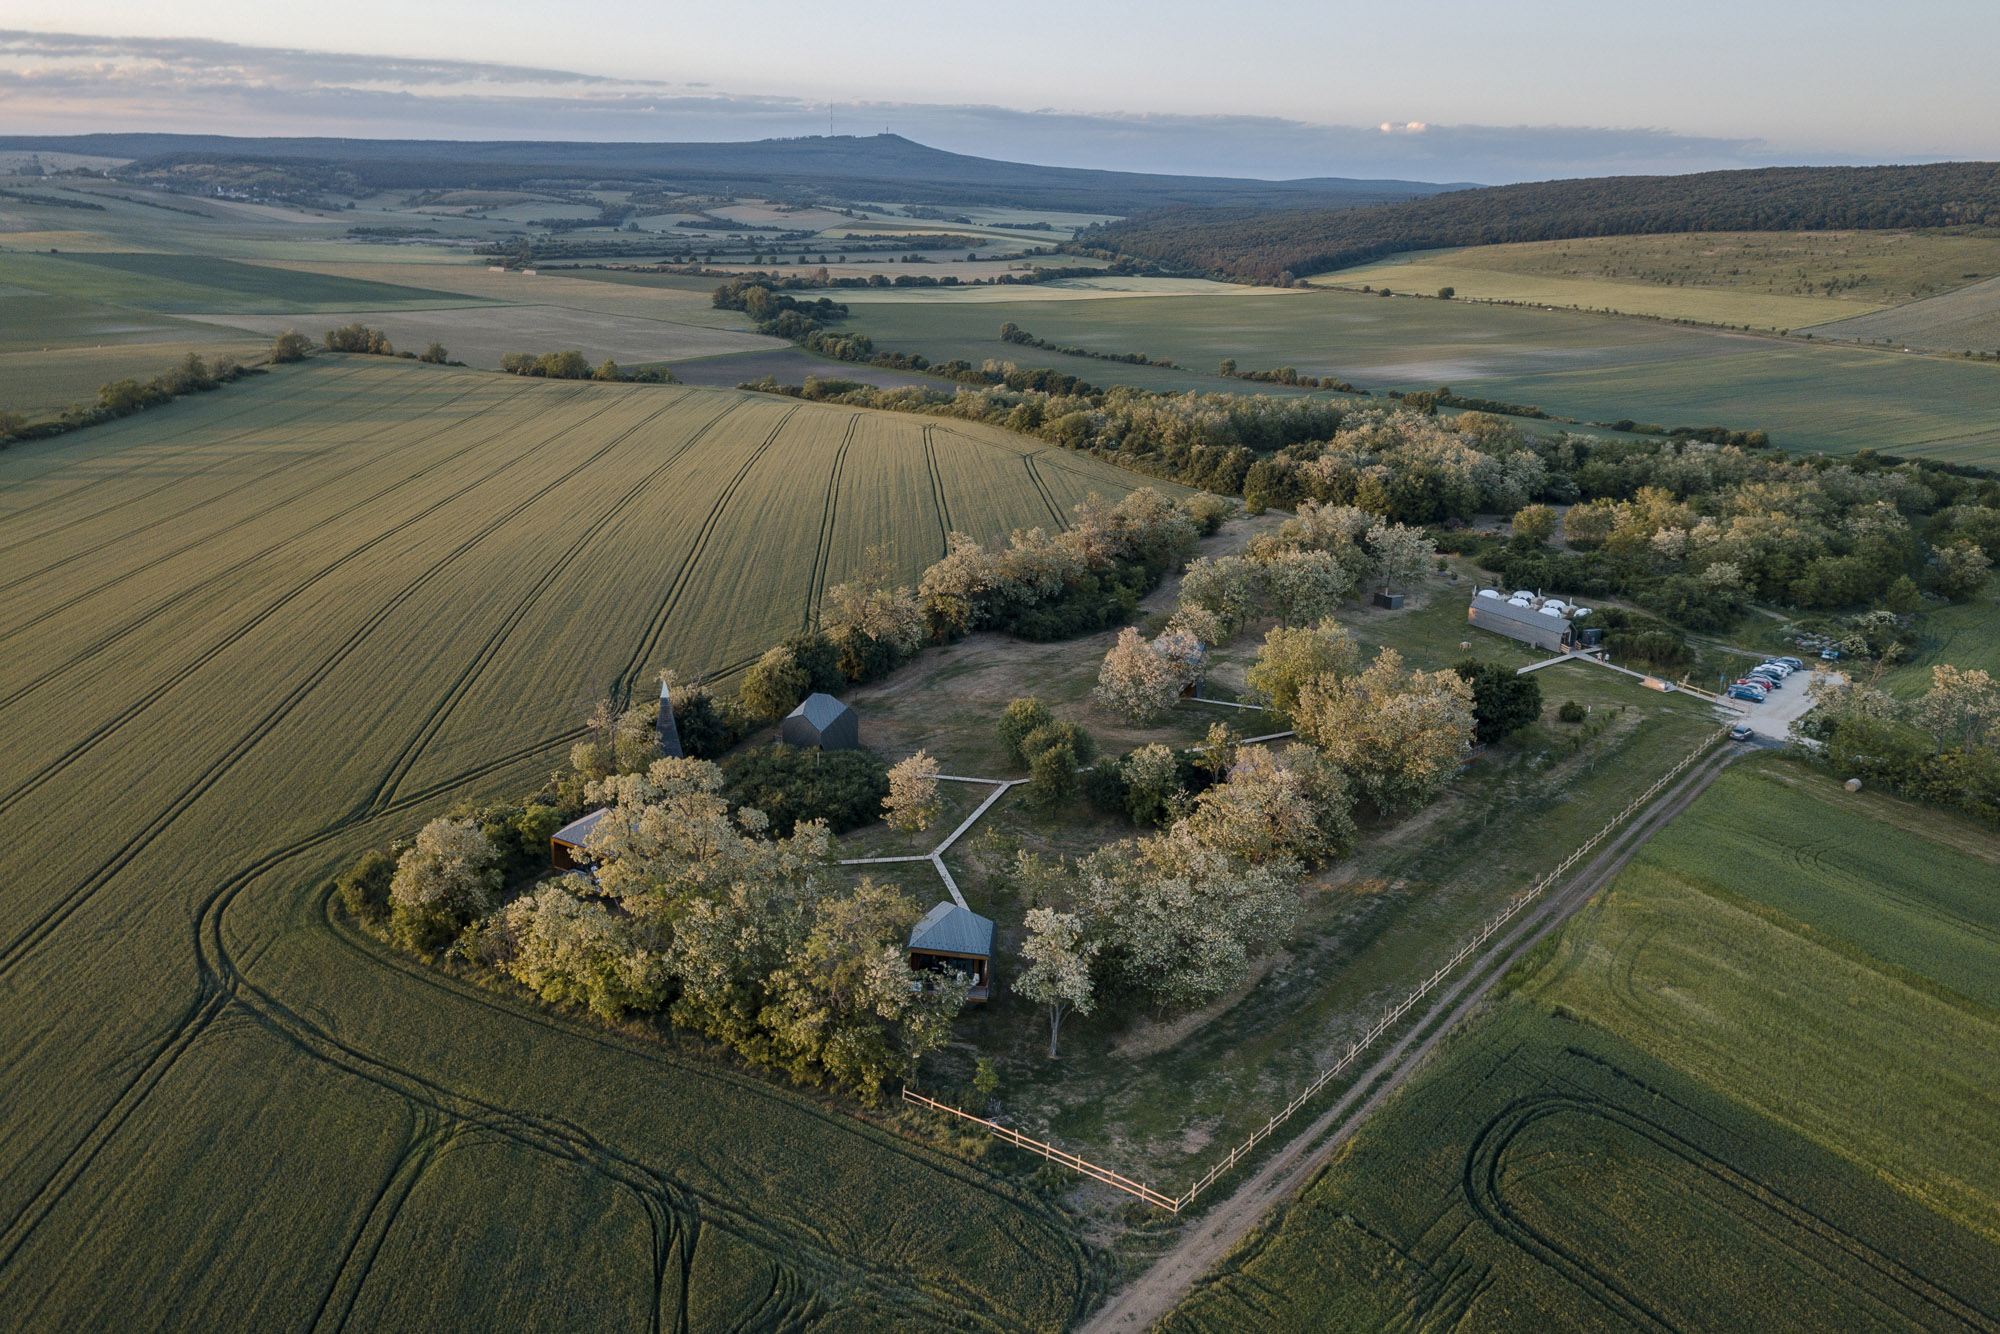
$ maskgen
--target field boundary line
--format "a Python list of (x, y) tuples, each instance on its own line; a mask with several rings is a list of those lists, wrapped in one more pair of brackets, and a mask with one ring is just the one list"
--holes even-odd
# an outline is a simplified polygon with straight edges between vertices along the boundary
[(1718, 731), (1709, 736), (1527, 889), (1518, 892), (1452, 954), (1348, 1046), (1347, 1052), (1325, 1069), (1243, 1141), (1191, 1183), (1184, 1193), (1170, 1197), (1078, 1156), (1020, 1135), (991, 1121), (903, 1090), (906, 1100), (917, 1101), (988, 1127), (994, 1135), (1032, 1150), (1176, 1215), (1268, 1140), (1331, 1081), (1346, 1071), (1463, 963), (1601, 843), (1715, 746), (1725, 733)]

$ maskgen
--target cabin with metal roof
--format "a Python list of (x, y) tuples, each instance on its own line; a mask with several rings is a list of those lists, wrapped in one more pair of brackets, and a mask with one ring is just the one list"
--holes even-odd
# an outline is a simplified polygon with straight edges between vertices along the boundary
[(1549, 613), (1495, 597), (1475, 595), (1468, 610), (1468, 620), (1474, 626), (1556, 653), (1566, 652), (1577, 644), (1577, 630), (1572, 621), (1560, 613)]
[(853, 709), (831, 695), (815, 692), (802, 701), (781, 723), (779, 740), (786, 745), (825, 750), (859, 750), (858, 718)]
[(913, 971), (940, 973), (960, 972), (972, 979), (968, 1000), (984, 1002), (990, 998), (991, 964), (994, 922), (950, 901), (937, 903), (912, 929), (909, 945), (909, 966)]
[(551, 867), (557, 870), (581, 869), (587, 865), (583, 853), (586, 840), (597, 825), (609, 811), (609, 806), (588, 813), (557, 830), (551, 838)]

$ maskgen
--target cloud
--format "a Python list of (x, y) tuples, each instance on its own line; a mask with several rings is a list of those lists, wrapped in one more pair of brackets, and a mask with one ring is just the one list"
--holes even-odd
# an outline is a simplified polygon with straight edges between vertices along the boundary
[(894, 102), (821, 102), (785, 96), (723, 93), (702, 83), (627, 79), (494, 62), (402, 58), (250, 46), (200, 39), (126, 38), (0, 30), (0, 122), (16, 135), (145, 130), (234, 134), (416, 138), (719, 141), (888, 130), (941, 149), (1060, 166), (1271, 178), (1350, 176), (1493, 183), (1560, 176), (1672, 172), (1770, 164), (1782, 159), (1759, 140), (1698, 137), (1649, 128), (1441, 125), (1415, 121), (1367, 126), (1324, 125), (1262, 116), (1097, 113)]

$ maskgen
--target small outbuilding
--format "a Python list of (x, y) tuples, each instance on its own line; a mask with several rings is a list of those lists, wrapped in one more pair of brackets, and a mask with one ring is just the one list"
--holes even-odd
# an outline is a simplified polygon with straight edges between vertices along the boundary
[(557, 830), (551, 838), (551, 866), (558, 871), (584, 867), (583, 849), (588, 836), (611, 808), (605, 807), (588, 813)]
[(909, 967), (917, 972), (964, 973), (972, 980), (968, 1000), (984, 1002), (990, 997), (993, 921), (946, 900), (927, 912), (912, 929), (909, 945)]
[(779, 741), (790, 746), (828, 750), (859, 750), (858, 718), (853, 709), (830, 695), (816, 692), (810, 695), (782, 720)]
[(1577, 643), (1576, 630), (1572, 622), (1560, 613), (1545, 613), (1530, 605), (1519, 605), (1515, 602), (1475, 596), (1468, 610), (1468, 620), (1472, 625), (1557, 653), (1566, 652)]

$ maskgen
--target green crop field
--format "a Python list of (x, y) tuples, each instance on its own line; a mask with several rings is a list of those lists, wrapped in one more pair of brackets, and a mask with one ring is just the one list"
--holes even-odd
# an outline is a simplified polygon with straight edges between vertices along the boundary
[(1268, 1229), (1252, 1237), (1166, 1323), (1170, 1330), (1491, 1329), (1987, 1330), (2000, 1321), (2000, 1174), (1989, 1148), (2000, 1121), (2000, 1020), (1991, 985), (2000, 855), (1987, 830), (1885, 798), (1845, 793), (1823, 774), (1784, 759), (1741, 759), (1517, 975), (1515, 992), (1445, 1048), (1439, 1061), (1388, 1105)]
[(1990, 355), (2000, 352), (2000, 280), (1991, 279), (1905, 305), (1814, 326), (1809, 331), (1819, 338), (1871, 342), (1879, 340), (1919, 348)]
[[(1127, 383), (1159, 388), (1250, 391), (1259, 388), (1210, 374), (1224, 356), (1251, 370), (1290, 364), (1302, 373), (1338, 376), (1370, 390), (1450, 388), (1583, 420), (1763, 428), (1785, 449), (1845, 453), (1872, 447), (1976, 464), (2000, 462), (2000, 366), (1691, 328), (1581, 313), (1319, 291), (1268, 294), (1264, 299), (1171, 296), (999, 302), (992, 299), (856, 302), (846, 327), (867, 333), (884, 349), (1057, 368), (1098, 384)], [(1173, 360), (1190, 372), (1135, 367), (1011, 346), (997, 337), (1002, 322), (1012, 322), (1051, 342)]]
[(1451, 285), (1460, 299), (1520, 302), (1769, 329), (1799, 329), (1925, 299), (2000, 274), (2000, 238), (1935, 231), (1710, 233), (1593, 237), (1419, 252), (1317, 276), (1314, 282), (1354, 289), (1367, 285), (1427, 295)]
[(346, 277), (308, 273), (200, 255), (98, 252), (71, 254), (0, 254), (0, 283), (27, 288), (68, 300), (104, 303), (163, 313), (219, 312), (276, 313), (347, 309), (391, 309), (432, 304), (465, 305), (465, 298), (449, 293)]
[[(594, 694), (650, 681), (656, 668), (724, 674), (807, 621), (815, 590), (881, 540), (910, 573), (940, 553), (945, 522), (984, 536), (1053, 519), (1018, 439), (959, 423), (927, 443), (926, 423), (724, 391), (527, 381), (367, 358), (323, 358), (94, 429), (0, 452), (1, 802), (20, 838), (0, 892), (0, 1135), (0, 1306), (11, 1329), (127, 1328), (159, 1324), (257, 1328), (1060, 1329), (1088, 1297), (1095, 1268), (1069, 1222), (1035, 1197), (671, 1039), (607, 1032), (410, 962), (328, 920), (323, 879), (358, 848), (406, 835), (456, 800), (522, 792), (563, 759)], [(1062, 464), (1109, 496), (1140, 480), (1082, 457)]]

